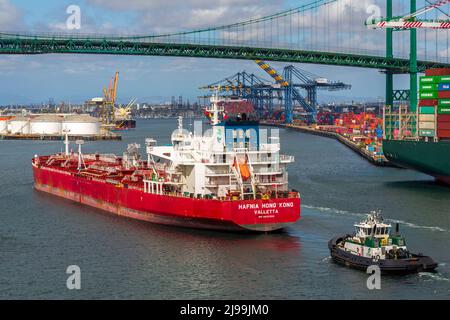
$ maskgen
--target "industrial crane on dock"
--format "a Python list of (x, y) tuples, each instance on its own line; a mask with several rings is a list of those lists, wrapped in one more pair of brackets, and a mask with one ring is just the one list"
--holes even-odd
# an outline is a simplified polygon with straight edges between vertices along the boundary
[[(396, 29), (421, 29), (425, 28), (432, 29), (450, 29), (450, 20), (418, 20), (417, 16), (421, 15), (427, 12), (438, 8), (446, 4), (450, 3), (450, 0), (441, 0), (430, 4), (418, 10), (413, 13), (400, 17), (384, 18), (375, 18), (365, 23), (368, 28), (375, 29), (391, 28)], [(448, 14), (444, 13), (448, 16)]]
[[(291, 65), (286, 66), (283, 70), (283, 77), (264, 61), (258, 60), (257, 62), (260, 67), (276, 81), (272, 83), (253, 74), (243, 71), (219, 81), (202, 87), (199, 89), (208, 89), (212, 91), (218, 90), (229, 95), (246, 99), (252, 101), (256, 110), (261, 113), (267, 111), (270, 113), (274, 111), (274, 101), (279, 101), (284, 108), (285, 118), (288, 123), (292, 122), (294, 114), (294, 108), (295, 104), (301, 107), (305, 112), (304, 116), (306, 121), (315, 122), (317, 106), (317, 90), (326, 90), (331, 91), (349, 89), (352, 87), (340, 81), (331, 81), (325, 78), (303, 70)], [(307, 95), (305, 99), (300, 93), (300, 89), (306, 90)]]
[(91, 101), (98, 105), (100, 110), (100, 116), (102, 124), (108, 126), (114, 123), (115, 119), (115, 107), (117, 92), (118, 80), (119, 72), (116, 72), (114, 77), (110, 80), (108, 88), (103, 87), (103, 98), (95, 98)]
[[(103, 87), (103, 97), (99, 98), (95, 98), (91, 100), (91, 103), (97, 105), (102, 123), (105, 128), (110, 129), (120, 129), (124, 128), (124, 125), (131, 122), (135, 123), (135, 121), (131, 119), (132, 107), (136, 101), (136, 99), (133, 99), (124, 107), (121, 105), (116, 106), (117, 93), (119, 73), (117, 71), (112, 79), (111, 77), (108, 87)], [(131, 125), (134, 129), (135, 124)]]
[[(250, 74), (244, 71), (235, 74), (224, 79), (211, 84), (200, 87), (199, 89), (204, 89), (209, 90), (212, 92), (217, 91), (230, 96), (238, 97), (252, 101), (256, 109), (261, 111), (265, 109), (272, 111), (274, 100), (282, 101), (282, 94), (280, 86), (276, 86), (268, 81), (259, 77), (254, 74)], [(209, 98), (209, 96), (205, 96), (201, 98)]]
[(116, 71), (114, 78), (111, 79), (107, 90), (105, 86), (103, 89), (104, 96), (108, 104), (115, 105), (117, 93), (117, 89), (119, 72)]
[[(294, 103), (298, 102), (299, 106), (306, 112), (306, 122), (315, 122), (316, 120), (318, 103), (317, 100), (317, 90), (319, 89), (331, 91), (350, 89), (351, 86), (342, 82), (332, 82), (325, 78), (314, 74), (291, 65), (286, 66), (283, 70), (283, 74), (282, 76), (268, 64), (261, 60), (255, 60), (259, 67), (269, 74), (284, 91), (284, 98), (286, 121), (287, 123), (291, 123), (293, 119)], [(302, 89), (306, 91), (306, 98), (301, 95), (298, 89)]]

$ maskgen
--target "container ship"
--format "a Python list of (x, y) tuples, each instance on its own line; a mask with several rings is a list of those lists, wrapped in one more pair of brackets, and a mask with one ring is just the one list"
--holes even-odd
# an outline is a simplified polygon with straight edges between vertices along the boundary
[(396, 111), (389, 107), (384, 109), (384, 132), (383, 147), (385, 157), (390, 161), (400, 166), (413, 169), (435, 177), (440, 182), (450, 184), (450, 69), (431, 69), (425, 71), (425, 76), (420, 77), (419, 107), (414, 111), (401, 106)]
[(218, 230), (258, 232), (268, 232), (284, 228), (300, 219), (300, 193), (294, 189), (289, 191), (287, 165), (295, 160), (292, 156), (280, 154), (280, 142), (277, 134), (267, 135), (264, 130), (260, 130), (258, 121), (245, 112), (234, 114), (226, 112), (226, 106), (244, 104), (248, 107), (247, 101), (232, 100), (219, 97), (216, 92), (205, 111), (212, 125), (205, 133), (183, 129), (183, 118), (178, 118), (178, 128), (172, 133), (170, 145), (158, 146), (156, 140), (148, 137), (145, 141), (147, 158), (140, 159), (139, 144), (130, 144), (122, 156), (107, 154), (83, 154), (80, 149), (84, 141), (78, 140), (78, 152), (69, 151), (69, 140), (65, 140), (65, 152), (43, 156), (36, 155), (32, 160), (35, 189), (100, 209), (121, 216), (167, 225)]

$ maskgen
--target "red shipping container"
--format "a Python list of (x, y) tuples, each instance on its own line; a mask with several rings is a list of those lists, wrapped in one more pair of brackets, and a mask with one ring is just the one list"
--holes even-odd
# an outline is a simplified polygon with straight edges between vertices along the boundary
[(450, 138), (450, 130), (440, 129), (442, 130), (438, 129), (437, 134), (438, 137), (441, 138)]
[(437, 106), (438, 104), (438, 100), (436, 99), (422, 99), (420, 100), (419, 101), (419, 106)]
[(450, 68), (437, 68), (433, 69), (429, 69), (425, 70), (425, 75), (428, 76), (443, 76), (450, 75)]
[(441, 99), (450, 99), (450, 91), (439, 91), (438, 94), (438, 98)]
[(450, 122), (438, 122), (437, 125), (438, 130), (450, 130)]
[(441, 114), (437, 116), (437, 122), (450, 122), (450, 114)]

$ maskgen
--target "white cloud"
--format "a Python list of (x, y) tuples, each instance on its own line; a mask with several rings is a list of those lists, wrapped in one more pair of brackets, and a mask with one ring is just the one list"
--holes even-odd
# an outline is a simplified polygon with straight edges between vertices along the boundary
[(206, 0), (169, 0), (163, 1), (159, 0), (130, 0), (126, 1), (118, 0), (87, 0), (87, 2), (95, 5), (114, 10), (122, 11), (123, 10), (158, 10), (162, 8), (169, 8), (181, 10), (185, 8), (199, 8), (230, 7), (238, 7), (257, 6), (267, 4), (269, 1), (253, 0), (218, 0), (214, 1)]
[[(211, 34), (218, 40), (223, 39), (230, 43), (251, 42), (265, 46), (286, 47), (302, 49), (346, 51), (348, 47), (355, 47), (362, 52), (368, 53), (383, 52), (384, 48), (384, 31), (367, 30), (363, 23), (369, 15), (366, 11), (368, 6), (374, 3), (381, 4), (380, 0), (340, 0), (327, 5), (303, 14), (279, 18), (265, 24), (260, 24), (246, 27), (245, 32), (240, 29), (232, 29)], [(285, 0), (218, 0), (214, 1), (206, 0), (181, 0), (159, 1), (135, 0), (124, 1), (120, 0), (86, 0), (90, 4), (113, 11), (131, 11), (137, 13), (137, 32), (141, 34), (154, 34), (195, 29), (214, 26), (219, 26), (264, 16), (282, 11), (286, 8)], [(289, 28), (294, 29), (293, 34), (294, 43), (298, 39), (299, 44), (293, 46), (289, 35), (285, 34)], [(302, 1), (298, 5), (310, 3), (309, 1)], [(277, 30), (281, 30), (281, 35)]]
[(20, 69), (25, 70), (37, 70), (42, 66), (40, 62), (35, 61), (31, 59), (25, 59), (21, 56), (8, 55), (4, 55), (0, 60), (0, 73), (4, 75), (8, 75), (13, 74), (16, 70)]
[(167, 32), (222, 25), (237, 22), (251, 18), (264, 16), (281, 10), (284, 0), (218, 0), (214, 1), (206, 0), (181, 0), (159, 1), (135, 0), (124, 1), (120, 0), (87, 0), (87, 3), (103, 8), (115, 11), (125, 11), (137, 13), (138, 18), (136, 22), (139, 32), (149, 34)]
[(22, 25), (22, 16), (19, 10), (12, 4), (11, 4), (9, 0), (0, 0), (0, 30), (4, 30), (8, 31), (18, 29), (16, 28)]

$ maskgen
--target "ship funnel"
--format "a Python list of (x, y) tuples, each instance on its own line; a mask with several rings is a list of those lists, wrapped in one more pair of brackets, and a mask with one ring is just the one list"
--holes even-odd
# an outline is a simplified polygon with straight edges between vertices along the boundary
[(395, 228), (396, 235), (400, 234), (399, 233), (399, 224), (397, 221)]

